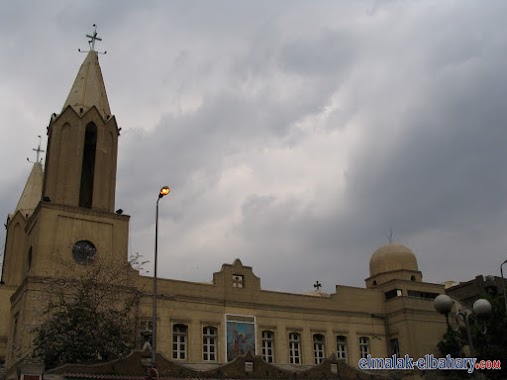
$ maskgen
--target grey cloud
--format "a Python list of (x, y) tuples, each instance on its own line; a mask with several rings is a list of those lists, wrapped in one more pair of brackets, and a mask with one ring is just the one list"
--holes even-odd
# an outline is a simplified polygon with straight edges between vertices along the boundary
[(280, 56), (281, 65), (288, 70), (293, 71), (304, 76), (308, 75), (312, 76), (337, 77), (345, 77), (351, 65), (357, 58), (357, 49), (360, 47), (353, 43), (355, 37), (350, 35), (345, 31), (339, 30), (322, 29), (316, 37), (304, 40), (300, 39), (295, 39), (290, 41), (283, 46)]
[[(61, 108), (82, 58), (75, 49), (87, 46), (84, 36), (94, 22), (98, 24), (108, 53), (101, 62), (111, 104), (121, 127), (117, 205), (131, 215), (131, 247), (151, 256), (153, 241), (154, 209), (158, 187), (169, 183), (174, 191), (161, 205), (161, 274), (192, 280), (210, 279), (213, 271), (238, 256), (260, 276), (264, 287), (292, 291), (309, 290), (317, 279), (331, 292), (335, 283), (362, 286), (373, 249), (387, 241), (385, 234), (393, 227), (395, 239), (414, 248), (426, 279), (441, 281), (451, 278), (466, 280), (479, 273), (495, 273), (506, 243), (503, 227), (507, 224), (505, 155), (506, 125), (505, 34), (505, 2), (357, 2), (309, 4), (305, 2), (173, 2), (72, 3), (52, 1), (43, 3), (2, 3), (0, 32), (8, 37), (5, 57), (0, 62), (1, 81), (7, 94), (0, 122), (10, 128), (5, 138), (15, 142), (41, 133), (50, 114)], [(344, 139), (345, 163), (337, 162), (336, 178), (316, 178), (314, 199), (302, 199), (286, 190), (299, 183), (304, 172), (293, 168), (316, 157), (305, 145), (316, 138), (311, 129)], [(14, 207), (26, 176), (3, 182), (0, 211), (4, 216)], [(268, 150), (284, 150), (288, 163), (279, 166), (280, 178), (265, 178), (272, 160), (279, 156), (259, 153)], [(227, 170), (242, 163), (250, 170), (248, 180), (227, 184), (235, 176)], [(336, 96), (338, 104), (318, 126), (311, 124)], [(325, 197), (318, 190), (343, 179), (344, 185)], [(6, 146), (4, 163), (20, 153)], [(1, 169), (22, 171), (21, 164), (5, 166)], [(268, 180), (264, 190), (248, 188)], [(25, 106), (22, 119), (13, 112)], [(220, 222), (225, 225), (209, 229), (208, 224)]]

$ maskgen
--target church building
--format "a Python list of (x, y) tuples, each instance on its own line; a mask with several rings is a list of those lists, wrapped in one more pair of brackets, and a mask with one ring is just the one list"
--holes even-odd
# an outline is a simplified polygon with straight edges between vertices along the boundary
[[(361, 358), (408, 354), (416, 358), (438, 351), (436, 346), (446, 329), (445, 319), (433, 309), (433, 298), (445, 292), (443, 285), (424, 282), (414, 253), (403, 245), (391, 243), (374, 250), (369, 264), (370, 274), (363, 288), (338, 285), (330, 295), (319, 290), (305, 294), (285, 293), (263, 289), (255, 271), (239, 259), (232, 258), (214, 273), (210, 270), (211, 283), (202, 283), (159, 278), (157, 282), (157, 351), (167, 362), (196, 371), (214, 371), (239, 359), (252, 356), (251, 363), (276, 366), (280, 371), (310, 371), (332, 357), (331, 375), (337, 362), (356, 369)], [(16, 207), (7, 220), (7, 231), (0, 289), (0, 363), (4, 364), (4, 378), (13, 379), (20, 375), (22, 364), (32, 356), (33, 331), (47, 316), (42, 313), (53, 294), (52, 282), (68, 277), (67, 264), (92, 265), (94, 255), (107, 255), (116, 260), (128, 260), (129, 216), (115, 212), (115, 199), (119, 126), (110, 109), (97, 53), (92, 45), (78, 72), (61, 112), (52, 114), (49, 121), (45, 165), (35, 163)], [(145, 291), (137, 310), (138, 334), (151, 329), (153, 308), (151, 286), (153, 279), (136, 272), (134, 286)], [(61, 372), (55, 371), (52, 375), (56, 380)], [(143, 341), (140, 336), (138, 349), (142, 349)]]

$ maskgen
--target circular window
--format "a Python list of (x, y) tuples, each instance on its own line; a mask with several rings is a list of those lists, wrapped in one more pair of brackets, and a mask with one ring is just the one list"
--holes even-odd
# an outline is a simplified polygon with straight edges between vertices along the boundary
[(96, 252), (96, 248), (91, 242), (87, 241), (78, 241), (73, 245), (72, 250), (72, 254), (75, 261), (81, 264), (87, 264), (93, 261), (95, 257)]

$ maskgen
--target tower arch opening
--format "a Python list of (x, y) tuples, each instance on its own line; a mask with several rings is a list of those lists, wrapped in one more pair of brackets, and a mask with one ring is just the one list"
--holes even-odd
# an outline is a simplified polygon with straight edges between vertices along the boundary
[(84, 141), (80, 186), (79, 207), (87, 208), (91, 208), (93, 203), (93, 190), (95, 171), (95, 163), (97, 139), (97, 126), (93, 123), (89, 123), (86, 127)]

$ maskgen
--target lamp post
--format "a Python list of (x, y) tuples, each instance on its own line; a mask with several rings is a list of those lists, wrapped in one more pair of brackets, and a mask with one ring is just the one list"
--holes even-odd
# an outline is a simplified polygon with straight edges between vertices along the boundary
[(503, 265), (507, 263), (507, 260), (505, 260), (500, 266), (501, 271), (502, 283), (502, 287), (504, 296), (505, 308), (505, 313), (507, 316), (507, 297), (505, 283), (505, 279), (503, 273)]
[(152, 328), (152, 367), (155, 368), (156, 366), (156, 362), (157, 322), (157, 273), (158, 251), (158, 218), (159, 202), (161, 198), (170, 193), (170, 188), (167, 186), (165, 186), (160, 189), (156, 203), (155, 233), (154, 263), (153, 288), (153, 305)]
[[(451, 327), (448, 317), (455, 302), (455, 300), (448, 296), (443, 294), (436, 297), (434, 301), (434, 307), (439, 313), (445, 315), (448, 327), (453, 329), (454, 331), (458, 331), (460, 319), (465, 323), (467, 338), (470, 349), (470, 353), (472, 357), (476, 357), (476, 353), (473, 344), (471, 327), (473, 322), (478, 331), (484, 336), (486, 333), (487, 329), (486, 325), (480, 326), (479, 321), (489, 317), (492, 309), (491, 304), (486, 299), (479, 299), (474, 302), (472, 308), (466, 307), (461, 307), (455, 315), (456, 327)], [(480, 372), (474, 371), (475, 376), (480, 379), (482, 378)]]

